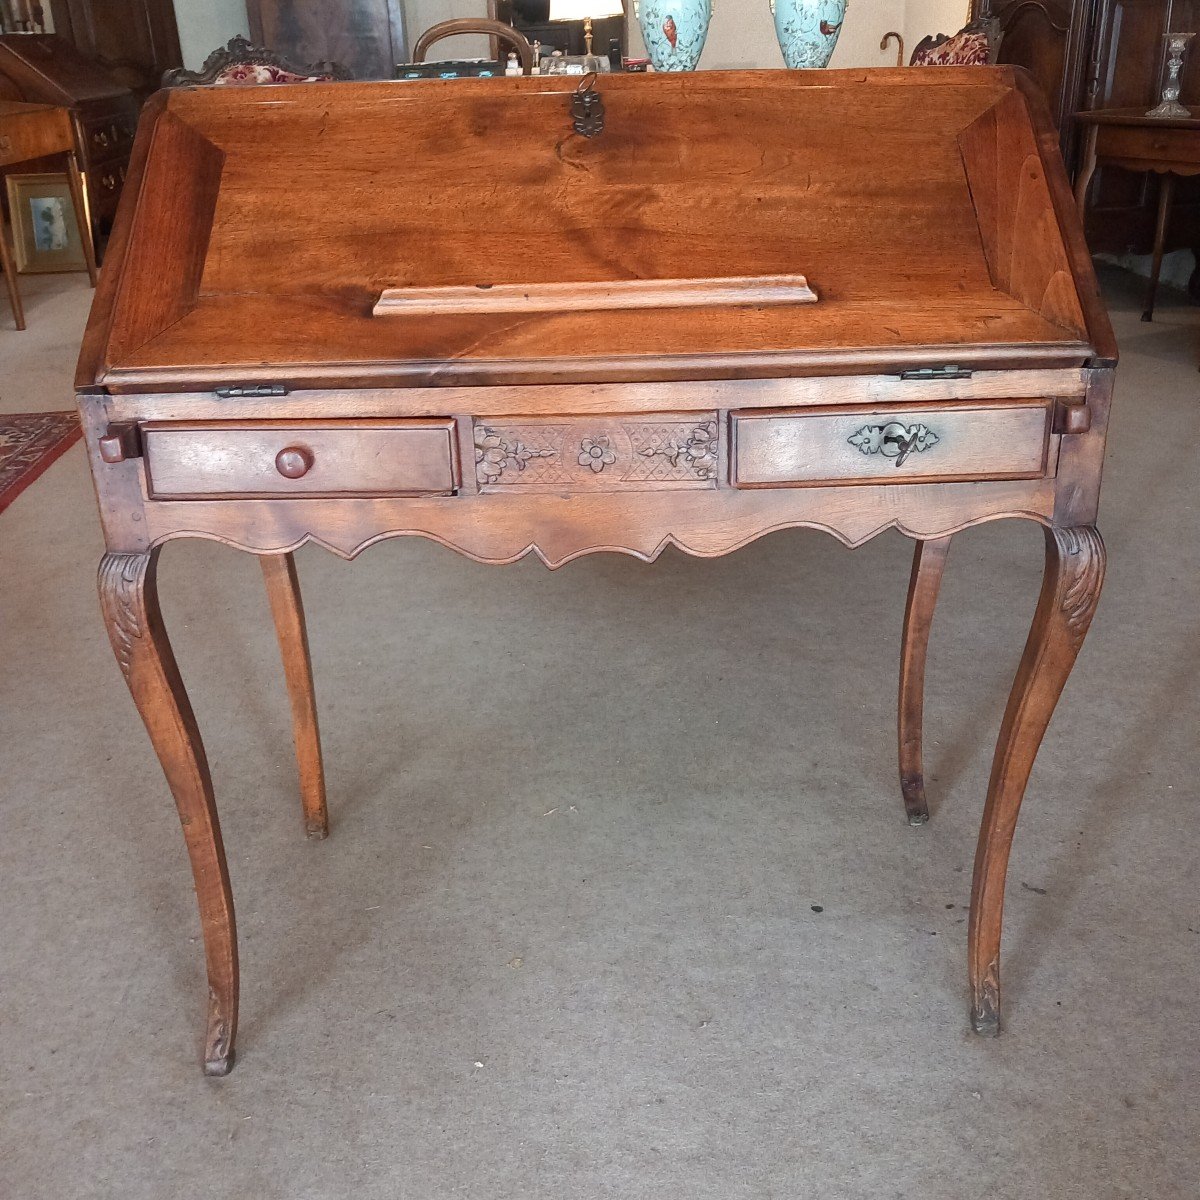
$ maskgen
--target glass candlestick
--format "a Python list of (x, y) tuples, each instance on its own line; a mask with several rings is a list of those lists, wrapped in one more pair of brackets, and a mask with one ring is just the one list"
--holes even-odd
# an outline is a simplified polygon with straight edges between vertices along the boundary
[(1147, 113), (1147, 117), (1160, 118), (1186, 119), (1191, 116), (1190, 111), (1179, 103), (1181, 69), (1188, 45), (1195, 33), (1168, 33), (1165, 38), (1169, 54), (1168, 65), (1168, 78), (1162, 92), (1161, 103)]

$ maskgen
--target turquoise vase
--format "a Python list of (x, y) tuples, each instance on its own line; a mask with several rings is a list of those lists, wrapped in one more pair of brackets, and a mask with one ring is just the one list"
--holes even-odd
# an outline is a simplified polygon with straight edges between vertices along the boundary
[(641, 0), (637, 15), (647, 51), (656, 71), (668, 72), (691, 71), (695, 70), (704, 47), (712, 17), (712, 0)]
[(837, 42), (845, 15), (848, 0), (774, 0), (774, 20), (777, 35), (788, 69), (827, 68)]

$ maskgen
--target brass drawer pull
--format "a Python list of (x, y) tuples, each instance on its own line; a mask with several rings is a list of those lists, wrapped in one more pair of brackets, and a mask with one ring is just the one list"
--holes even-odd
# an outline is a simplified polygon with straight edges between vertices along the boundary
[(924, 452), (942, 440), (924, 424), (906, 426), (898, 422), (890, 422), (884, 425), (865, 425), (847, 440), (865, 455), (879, 454), (895, 460), (894, 466), (899, 469), (913, 452)]
[(276, 468), (283, 477), (290, 479), (301, 479), (310, 471), (314, 463), (314, 457), (311, 451), (303, 447), (287, 447), (279, 452), (275, 460)]

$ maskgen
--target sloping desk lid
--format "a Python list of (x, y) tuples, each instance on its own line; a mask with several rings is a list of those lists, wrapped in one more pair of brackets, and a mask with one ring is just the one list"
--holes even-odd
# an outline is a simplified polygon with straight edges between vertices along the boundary
[[(160, 94), (148, 107), (80, 363), (79, 384), (125, 390), (195, 387), (230, 381), (282, 381), (292, 386), (542, 382), (812, 375), (952, 362), (996, 366), (1070, 364), (1111, 359), (1115, 353), (1054, 140), (1010, 67), (894, 71), (730, 72), (598, 78), (606, 128), (593, 139), (574, 133), (570, 108), (577, 80), (545, 78), (190, 89)], [(474, 289), (504, 297), (573, 295), (571, 304), (443, 304)], [(817, 302), (762, 301), (758, 281), (801, 278)], [(434, 297), (434, 304), (377, 306), (385, 294)]]

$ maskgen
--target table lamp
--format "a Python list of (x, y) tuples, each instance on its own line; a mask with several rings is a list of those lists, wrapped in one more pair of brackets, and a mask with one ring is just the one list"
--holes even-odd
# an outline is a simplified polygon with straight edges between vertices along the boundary
[(593, 20), (625, 15), (623, 0), (551, 0), (549, 19), (553, 21), (583, 21), (586, 44), (586, 53), (590, 58), (593, 54)]

